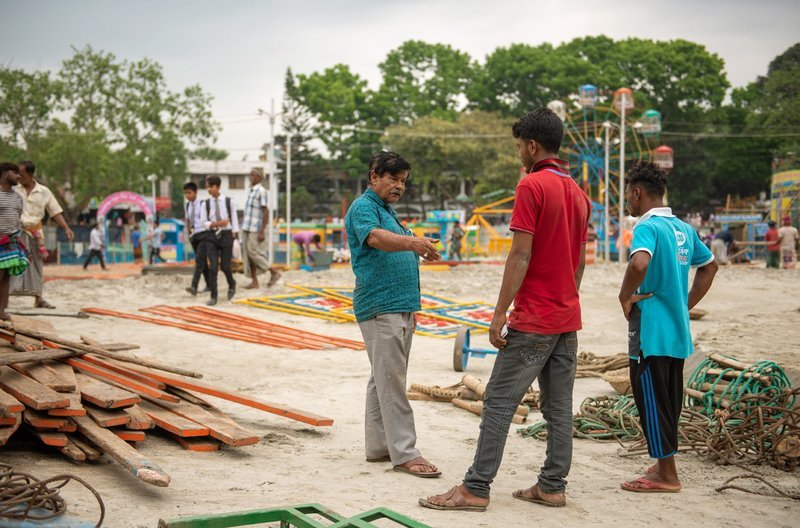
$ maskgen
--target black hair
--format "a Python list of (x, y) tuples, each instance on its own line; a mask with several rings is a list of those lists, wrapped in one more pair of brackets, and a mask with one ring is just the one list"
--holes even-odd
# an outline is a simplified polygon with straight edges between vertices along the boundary
[(206, 177), (206, 182), (207, 186), (215, 186), (220, 187), (221, 185), (221, 178), (218, 176), (214, 175), (210, 175)]
[(320, 243), (321, 241), (321, 236), (318, 234), (314, 234), (312, 238), (312, 240), (316, 243)]
[(10, 171), (19, 174), (19, 168), (17, 164), (10, 162), (4, 162), (0, 163), (0, 174)]
[(772, 220), (771, 220), (769, 221), (768, 222), (768, 226), (771, 227), (776, 227), (776, 222)]
[(183, 186), (183, 190), (190, 190), (194, 192), (198, 192), (198, 185), (194, 182), (189, 181), (191, 182), (185, 182)]
[(648, 161), (642, 161), (634, 164), (628, 172), (626, 180), (626, 185), (639, 185), (651, 196), (657, 198), (662, 198), (666, 192), (667, 180), (666, 172), (660, 166)]
[(395, 175), (404, 171), (411, 171), (411, 164), (398, 154), (390, 151), (382, 151), (372, 155), (369, 162), (369, 170), (380, 176), (387, 174)]
[(532, 140), (540, 144), (548, 152), (554, 154), (558, 154), (564, 135), (564, 130), (562, 121), (554, 112), (546, 108), (540, 108), (525, 115), (512, 125), (512, 133), (515, 139), (521, 138), (527, 141)]
[(33, 176), (35, 173), (35, 169), (36, 171), (35, 165), (30, 161), (20, 161), (18, 165), (23, 167), (25, 171), (27, 174)]

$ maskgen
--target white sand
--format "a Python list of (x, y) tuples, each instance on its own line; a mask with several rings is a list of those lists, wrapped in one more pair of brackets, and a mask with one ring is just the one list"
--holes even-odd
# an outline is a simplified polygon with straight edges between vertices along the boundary
[[(159, 519), (315, 502), (349, 515), (379, 506), (389, 507), (435, 527), (594, 526), (798, 526), (800, 504), (784, 499), (763, 497), (736, 492), (716, 493), (713, 488), (742, 469), (715, 465), (692, 455), (681, 455), (678, 460), (684, 491), (675, 495), (635, 495), (619, 490), (619, 482), (640, 475), (648, 462), (646, 457), (630, 459), (617, 456), (618, 445), (576, 440), (566, 508), (551, 509), (511, 499), (512, 490), (532, 485), (544, 456), (544, 443), (520, 437), (511, 426), (503, 464), (492, 488), (492, 503), (487, 513), (436, 512), (417, 506), (417, 498), (445, 491), (460, 481), (472, 459), (480, 418), (443, 403), (414, 402), (419, 449), (445, 472), (441, 479), (425, 480), (392, 472), (390, 465), (366, 464), (363, 459), (363, 398), (369, 367), (365, 353), (351, 350), (299, 351), (277, 349), (131, 321), (96, 317), (89, 319), (48, 318), (64, 336), (91, 335), (103, 341), (134, 342), (143, 346), (137, 353), (205, 373), (206, 381), (334, 418), (333, 428), (316, 428), (227, 402), (214, 400), (243, 425), (263, 437), (258, 445), (209, 453), (187, 452), (167, 438), (152, 435), (138, 449), (171, 474), (172, 482), (165, 490), (142, 483), (114, 463), (74, 465), (56, 452), (16, 442), (0, 451), (0, 459), (41, 478), (70, 471), (93, 483), (106, 502), (108, 527), (154, 527)], [(693, 331), (706, 350), (717, 350), (745, 360), (777, 359), (800, 382), (800, 278), (799, 273), (758, 269), (722, 269), (709, 296), (699, 306), (711, 312), (705, 319), (693, 323)], [(193, 304), (184, 290), (189, 278), (148, 276), (112, 281), (60, 281), (47, 283), (46, 297), (62, 311), (97, 306), (126, 311), (156, 304)], [(616, 299), (623, 268), (617, 265), (597, 265), (587, 268), (583, 291), (584, 321), (578, 348), (605, 356), (625, 350), (626, 328)], [(478, 265), (422, 274), (423, 289), (463, 300), (495, 301), (503, 267)], [(450, 385), (461, 377), (452, 370), (452, 340), (415, 337), (408, 383)], [(223, 303), (221, 309), (334, 336), (361, 339), (356, 324), (337, 324)], [(349, 268), (317, 273), (289, 272), (273, 291), (286, 292), (285, 283), (349, 285), (354, 281)], [(65, 491), (71, 514), (90, 520), (96, 518), (96, 508), (90, 495), (73, 485)], [(613, 393), (609, 386), (599, 379), (577, 379), (575, 386), (574, 408), (586, 397)], [(757, 468), (778, 485), (798, 491), (798, 477), (769, 468)], [(467, 371), (487, 381), (494, 359), (472, 359)], [(11, 298), (11, 309), (28, 307), (31, 299)], [(473, 338), (477, 346), (489, 346), (485, 335)]]

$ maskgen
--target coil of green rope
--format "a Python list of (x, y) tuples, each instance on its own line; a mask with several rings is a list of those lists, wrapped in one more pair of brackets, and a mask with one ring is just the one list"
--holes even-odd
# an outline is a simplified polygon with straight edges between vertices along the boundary
[[(707, 417), (712, 418), (718, 410), (737, 411), (745, 408), (748, 414), (757, 407), (766, 405), (777, 409), (783, 407), (794, 407), (795, 399), (790, 380), (782, 368), (775, 362), (766, 360), (756, 362), (741, 371), (722, 364), (708, 356), (694, 371), (687, 382), (686, 387), (703, 393), (702, 397), (686, 394), (683, 405), (689, 407), (700, 406)], [(763, 398), (753, 398), (748, 396), (765, 396), (770, 400), (767, 404)], [(739, 361), (728, 356), (721, 356), (734, 361)]]

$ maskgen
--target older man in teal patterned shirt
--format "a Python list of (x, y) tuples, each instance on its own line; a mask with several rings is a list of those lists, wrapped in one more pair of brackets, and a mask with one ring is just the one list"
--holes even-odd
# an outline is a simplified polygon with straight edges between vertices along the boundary
[(354, 294), (354, 311), (364, 338), (372, 369), (367, 387), (365, 425), (365, 448), (367, 462), (391, 462), (395, 470), (421, 477), (438, 477), (442, 473), (421, 455), (417, 448), (413, 412), (406, 395), (406, 379), (410, 349), (415, 326), (414, 312), (420, 310), (419, 257), (432, 262), (441, 258), (431, 239), (416, 237), (402, 226), (392, 205), (403, 196), (411, 165), (396, 153), (382, 151), (371, 158), (369, 168), (369, 188), (353, 202), (345, 218), (346, 229), (356, 283)]

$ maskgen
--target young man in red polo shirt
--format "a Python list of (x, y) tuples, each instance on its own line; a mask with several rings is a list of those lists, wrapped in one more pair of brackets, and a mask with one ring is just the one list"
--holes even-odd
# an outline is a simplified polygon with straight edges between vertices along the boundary
[[(577, 362), (577, 330), (581, 329), (579, 289), (584, 267), (590, 205), (588, 198), (570, 176), (567, 162), (557, 158), (563, 136), (563, 124), (549, 109), (539, 109), (521, 118), (512, 128), (527, 175), (518, 182), (510, 228), (514, 234), (490, 331), (490, 340), (499, 350), (487, 388), (476, 454), (462, 484), (443, 494), (420, 499), (420, 504), (431, 509), (484, 511), (489, 503), (490, 485), (500, 466), (505, 443), (515, 409), (534, 380), (538, 378), (541, 391), (540, 407), (547, 422), (547, 446), (546, 457), (535, 485), (512, 494), (515, 498), (548, 506), (565, 506), (566, 477), (570, 469), (572, 452), (572, 392)], [(513, 299), (514, 305), (505, 333), (507, 311)]]

